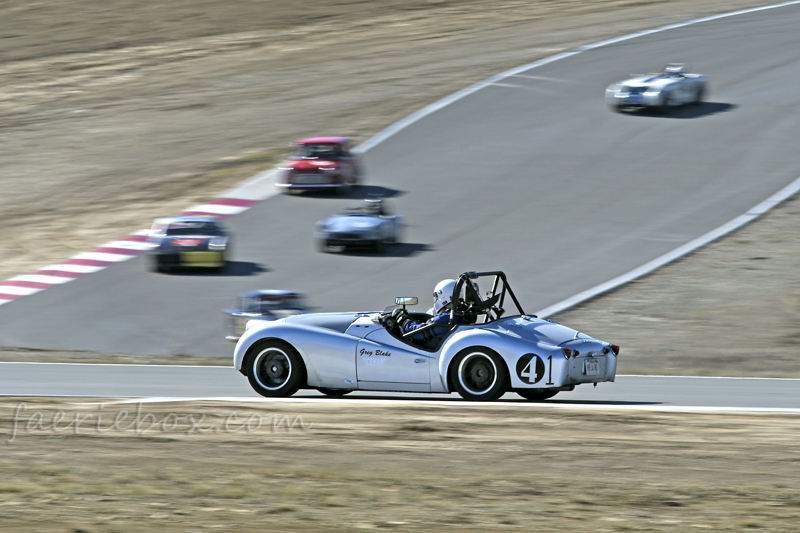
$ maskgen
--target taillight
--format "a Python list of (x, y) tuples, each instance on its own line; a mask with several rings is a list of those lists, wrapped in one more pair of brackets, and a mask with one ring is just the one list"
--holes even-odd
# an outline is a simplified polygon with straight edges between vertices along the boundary
[(611, 348), (615, 355), (615, 356), (619, 354), (620, 348), (618, 345), (611, 345)]
[(568, 359), (570, 358), (572, 354), (572, 350), (569, 348), (562, 348), (562, 352), (563, 352), (565, 357)]

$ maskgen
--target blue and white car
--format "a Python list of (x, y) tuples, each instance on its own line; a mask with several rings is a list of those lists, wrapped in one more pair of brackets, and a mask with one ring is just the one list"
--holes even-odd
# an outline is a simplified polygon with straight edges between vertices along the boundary
[(706, 92), (707, 79), (706, 75), (688, 73), (685, 64), (669, 64), (662, 73), (641, 75), (610, 85), (606, 90), (605, 96), (607, 104), (615, 111), (640, 108), (653, 108), (665, 110), (688, 104), (701, 104)]
[(367, 199), (362, 207), (353, 209), (344, 213), (334, 215), (317, 223), (314, 230), (314, 237), (318, 250), (323, 252), (350, 247), (370, 247), (381, 253), (388, 245), (397, 243), (401, 241), (402, 216), (390, 214), (388, 205), (383, 200)]
[[(316, 389), (330, 396), (340, 396), (356, 390), (443, 393), (457, 392), (465, 399), (492, 402), (511, 390), (530, 400), (543, 400), (581, 384), (614, 381), (620, 347), (596, 339), (552, 321), (524, 313), (503, 272), (463, 273), (456, 282), (451, 301), (456, 302), (446, 335), (440, 338), (424, 334), (433, 324), (404, 334), (398, 325), (406, 314), (420, 323), (432, 317), (428, 313), (408, 312), (405, 306), (417, 304), (417, 297), (396, 298), (396, 307), (383, 312), (302, 314), (270, 322), (250, 321), (234, 350), (234, 367), (247, 377), (254, 390), (266, 397), (290, 396), (301, 389)], [(476, 288), (478, 279), (492, 287), (483, 297)], [(506, 306), (516, 310), (507, 314)]]

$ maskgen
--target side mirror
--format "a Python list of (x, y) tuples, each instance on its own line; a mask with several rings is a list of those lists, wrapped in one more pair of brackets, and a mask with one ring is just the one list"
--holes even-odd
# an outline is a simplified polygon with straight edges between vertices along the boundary
[(396, 305), (408, 306), (417, 305), (418, 303), (418, 297), (396, 297), (395, 300)]

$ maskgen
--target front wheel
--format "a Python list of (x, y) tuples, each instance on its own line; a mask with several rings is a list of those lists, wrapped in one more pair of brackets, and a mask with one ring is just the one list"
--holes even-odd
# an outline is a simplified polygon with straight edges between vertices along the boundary
[(248, 380), (255, 391), (264, 397), (285, 397), (293, 395), (303, 383), (303, 378), (305, 374), (303, 362), (296, 350), (289, 345), (280, 341), (263, 341), (250, 348), (248, 359)]
[(547, 389), (518, 389), (513, 392), (515, 392), (524, 398), (531, 401), (543, 401), (547, 399), (551, 398), (556, 395), (560, 391), (556, 391)]
[(695, 98), (693, 103), (696, 105), (702, 105), (704, 99), (705, 93), (705, 86), (701, 86), (697, 89), (696, 93)]
[(656, 110), (663, 114), (669, 113), (671, 111), (672, 101), (670, 94), (666, 92), (662, 97), (660, 102)]
[(500, 356), (495, 352), (487, 348), (479, 347), (463, 349), (456, 356), (450, 366), (450, 377), (453, 387), (464, 399), (476, 401), (495, 401), (507, 391), (508, 375), (505, 364)]

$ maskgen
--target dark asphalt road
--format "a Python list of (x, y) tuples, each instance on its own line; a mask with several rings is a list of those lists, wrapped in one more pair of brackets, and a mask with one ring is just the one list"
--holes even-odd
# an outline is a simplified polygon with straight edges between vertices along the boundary
[[(304, 292), (319, 310), (380, 310), (400, 295), (418, 295), (425, 304), (436, 282), (468, 270), (504, 270), (527, 311), (533, 312), (628, 271), (740, 215), (798, 177), (800, 130), (800, 6), (791, 6), (692, 25), (599, 48), (531, 70), (482, 89), (406, 128), (365, 154), (369, 185), (360, 192), (392, 196), (395, 207), (408, 221), (405, 243), (378, 257), (366, 253), (322, 254), (314, 250), (311, 235), (314, 222), (356, 201), (326, 196), (277, 196), (228, 221), (235, 235), (234, 264), (228, 276), (147, 273), (142, 257), (0, 307), (0, 345), (154, 354), (228, 355), (233, 345), (223, 340), (219, 311), (238, 293), (252, 289), (289, 289)], [(711, 77), (707, 103), (670, 114), (614, 114), (604, 106), (605, 86), (634, 72), (652, 71), (678, 60)]]
[[(206, 367), (10, 363), (0, 363), (0, 396), (56, 396), (158, 398), (226, 398), (259, 399), (244, 377), (231, 367)], [(728, 378), (619, 376), (615, 383), (601, 383), (595, 388), (583, 384), (571, 392), (562, 392), (546, 403), (558, 404), (597, 405), (641, 408), (648, 407), (724, 408), (777, 410), (786, 409), (800, 410), (800, 380)], [(355, 392), (345, 398), (355, 401), (369, 399), (390, 400), (446, 401), (463, 402), (458, 395)], [(315, 391), (302, 390), (290, 399), (264, 400), (269, 401), (290, 401), (315, 398), (325, 402), (340, 401), (323, 397)], [(509, 392), (499, 402), (527, 402), (515, 394)]]

